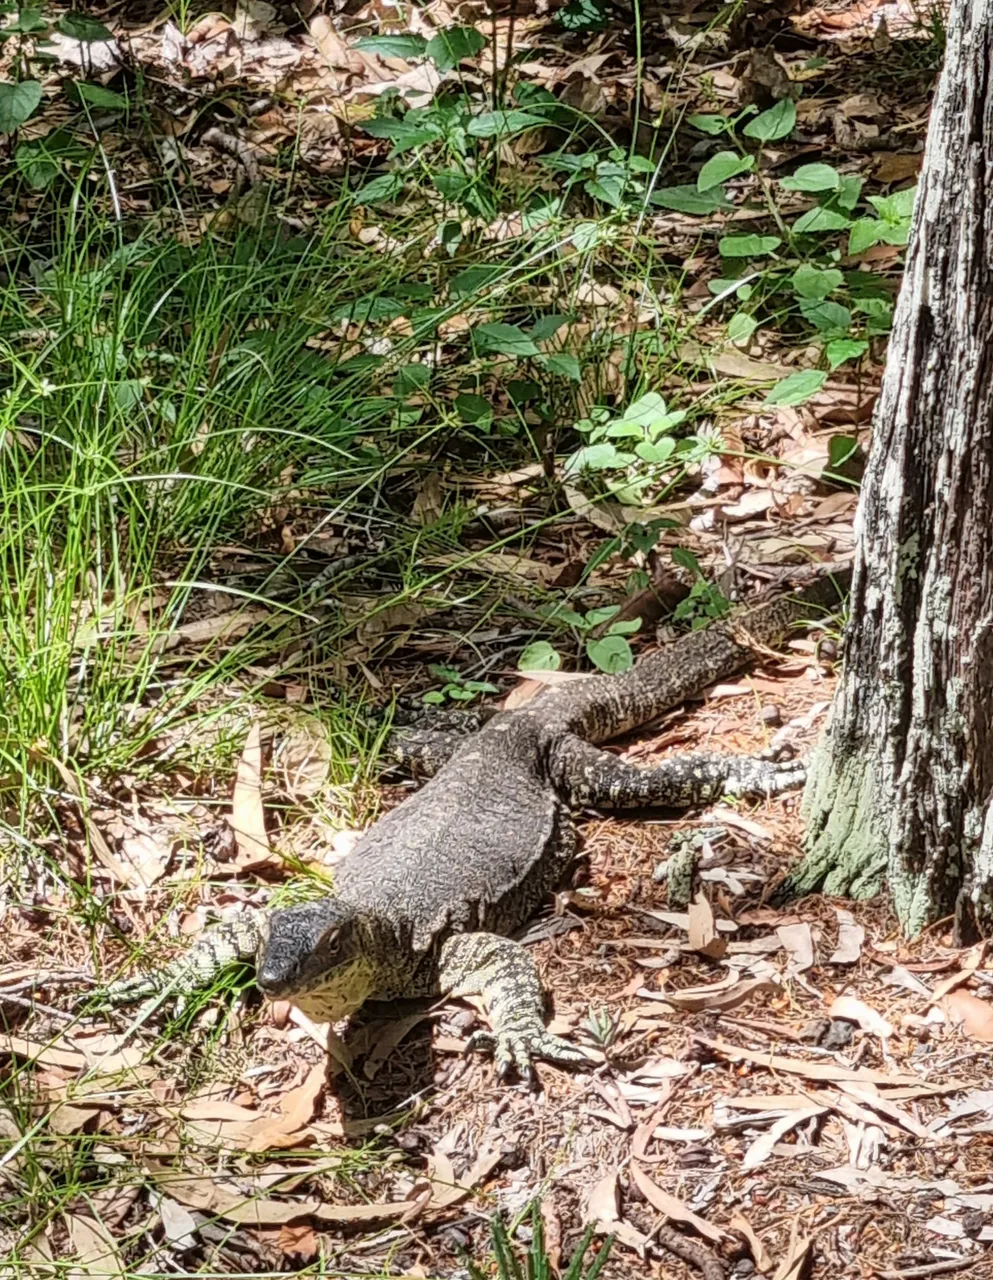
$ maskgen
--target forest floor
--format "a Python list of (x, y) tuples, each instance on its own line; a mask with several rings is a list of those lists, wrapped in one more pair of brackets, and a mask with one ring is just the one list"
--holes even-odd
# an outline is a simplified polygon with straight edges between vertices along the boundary
[[(375, 1), (287, 6), (245, 0), (237, 5), (39, 7), (6, 15), (0, 121), (8, 156), (0, 192), (1, 271), (0, 574), (0, 912), (0, 1274), (14, 1276), (312, 1275), (515, 1276), (506, 1248), (535, 1276), (562, 1274), (587, 1229), (604, 1277), (899, 1278), (993, 1274), (992, 1096), (984, 1069), (993, 1027), (988, 949), (956, 950), (949, 921), (906, 943), (883, 902), (769, 901), (802, 846), (800, 798), (622, 819), (584, 813), (581, 869), (529, 931), (560, 1028), (601, 1060), (587, 1073), (539, 1065), (537, 1089), (496, 1081), (490, 1061), (463, 1053), (480, 1011), (466, 1004), (370, 1011), (334, 1037), (289, 1006), (263, 1003), (244, 972), (183, 1009), (108, 1011), (87, 996), (113, 977), (164, 961), (219, 914), (325, 891), (359, 832), (407, 789), (379, 782), (376, 751), (391, 713), (516, 700), (577, 670), (622, 670), (638, 655), (812, 562), (845, 563), (943, 38), (942, 13), (897, 3), (768, 4), (624, 11), (594, 0), (494, 8), (438, 0), (409, 12)], [(822, 730), (842, 652), (839, 617), (622, 746), (632, 760), (698, 746), (754, 753), (785, 728), (805, 753)], [(664, 870), (679, 833), (699, 839), (698, 884), (690, 906), (669, 902)], [(664, 1223), (685, 1235), (685, 1260), (659, 1244)]]

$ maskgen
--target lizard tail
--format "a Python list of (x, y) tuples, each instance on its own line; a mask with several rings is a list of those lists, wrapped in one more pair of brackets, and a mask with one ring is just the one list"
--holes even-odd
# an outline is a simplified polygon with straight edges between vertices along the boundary
[[(793, 626), (841, 603), (846, 584), (844, 573), (820, 578), (800, 591), (779, 596), (690, 634), (657, 650), (628, 671), (616, 676), (599, 676), (580, 683), (549, 689), (534, 702), (560, 728), (592, 743), (603, 742), (637, 728), (701, 692), (715, 682), (733, 675), (753, 663), (756, 648), (780, 644)], [(555, 715), (555, 702), (563, 702), (561, 717)], [(568, 699), (560, 697), (567, 688)]]

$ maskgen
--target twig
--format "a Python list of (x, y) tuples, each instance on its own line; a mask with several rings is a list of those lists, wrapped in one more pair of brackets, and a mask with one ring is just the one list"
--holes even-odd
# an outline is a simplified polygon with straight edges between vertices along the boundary
[(235, 158), (242, 166), (250, 183), (253, 187), (259, 183), (261, 176), (254, 149), (248, 142), (225, 132), (215, 126), (206, 130), (201, 139), (203, 143)]
[(917, 1280), (921, 1278), (944, 1274), (975, 1266), (981, 1259), (976, 1258), (968, 1259), (963, 1258), (932, 1263), (903, 1269), (880, 1270), (875, 1273), (882, 1280)]

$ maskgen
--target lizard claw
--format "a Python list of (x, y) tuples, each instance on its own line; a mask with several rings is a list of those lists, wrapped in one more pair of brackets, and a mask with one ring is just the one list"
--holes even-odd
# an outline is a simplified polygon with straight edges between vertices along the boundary
[(498, 1076), (504, 1080), (515, 1070), (522, 1079), (529, 1082), (533, 1079), (532, 1059), (540, 1059), (566, 1065), (590, 1064), (590, 1060), (585, 1053), (562, 1038), (541, 1027), (527, 1030), (507, 1030), (497, 1033), (486, 1031), (475, 1032), (466, 1044), (466, 1052), (481, 1051), (492, 1052)]

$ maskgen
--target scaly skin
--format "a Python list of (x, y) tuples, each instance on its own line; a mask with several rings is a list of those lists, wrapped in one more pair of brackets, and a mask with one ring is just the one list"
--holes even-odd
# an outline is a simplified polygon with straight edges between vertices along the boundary
[(650, 769), (636, 768), (595, 746), (651, 720), (751, 663), (754, 644), (776, 644), (813, 604), (838, 601), (832, 584), (821, 581), (797, 597), (781, 597), (667, 646), (622, 675), (597, 677), (548, 689), (519, 711), (497, 714), (467, 739), (445, 731), (434, 749), (419, 730), (414, 756), (432, 777), (421, 790), (374, 825), (336, 869), (336, 895), (210, 931), (186, 954), (156, 973), (110, 986), (105, 996), (116, 1003), (171, 989), (181, 995), (206, 983), (224, 962), (255, 958), (259, 986), (268, 996), (288, 999), (318, 1019), (336, 1022), (372, 998), (481, 994), (487, 1006), (493, 1033), (474, 1037), (475, 1044), (491, 1044), (500, 1073), (528, 1073), (533, 1057), (573, 1064), (585, 1055), (545, 1029), (541, 982), (529, 952), (506, 936), (521, 927), (561, 879), (577, 848), (571, 807), (688, 806), (712, 801), (725, 794), (766, 796), (802, 785), (805, 771), (799, 764), (712, 754), (673, 757)]

